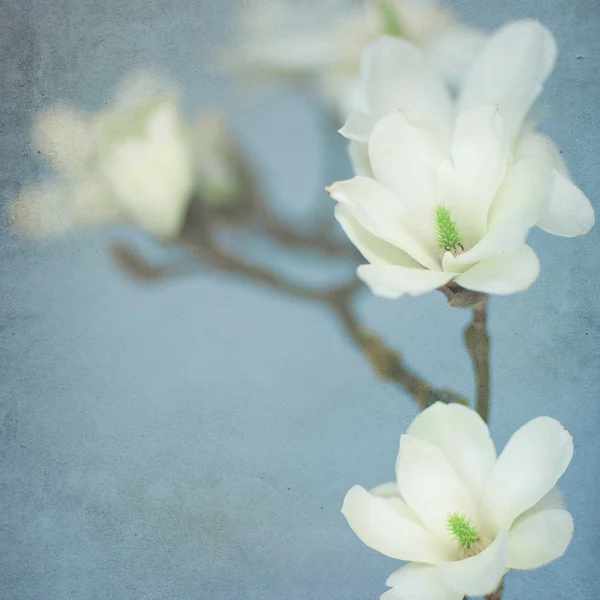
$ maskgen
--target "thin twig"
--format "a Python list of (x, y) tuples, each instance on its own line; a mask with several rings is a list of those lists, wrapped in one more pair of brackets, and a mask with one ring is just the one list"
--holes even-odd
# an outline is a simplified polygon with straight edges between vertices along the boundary
[(296, 284), (287, 280), (268, 268), (261, 265), (257, 265), (235, 254), (212, 238), (204, 238), (204, 242), (200, 244), (187, 245), (190, 252), (200, 261), (221, 271), (250, 280), (267, 288), (298, 298), (319, 303), (330, 304), (332, 298), (342, 294), (348, 294), (357, 292), (361, 284), (354, 279), (347, 283), (331, 288), (317, 289)]
[(329, 256), (339, 258), (356, 258), (360, 257), (354, 246), (344, 241), (339, 241), (328, 235), (324, 234), (321, 228), (315, 228), (313, 232), (302, 231), (290, 225), (283, 220), (268, 213), (264, 213), (260, 225), (266, 235), (272, 238), (280, 244), (289, 248), (305, 250), (313, 252), (320, 252)]
[(464, 341), (474, 366), (476, 385), (476, 410), (485, 422), (487, 423), (489, 419), (490, 399), (490, 338), (487, 329), (487, 299), (486, 299), (473, 308), (473, 318), (471, 322), (464, 331)]
[(447, 402), (458, 402), (462, 404), (468, 404), (468, 400), (463, 397), (448, 390), (439, 390), (435, 388), (406, 365), (399, 352), (389, 347), (372, 331), (360, 324), (352, 308), (352, 297), (343, 302), (334, 302), (330, 303), (331, 310), (337, 315), (349, 337), (364, 354), (379, 379), (393, 383), (410, 395), (421, 409), (426, 408), (437, 401)]

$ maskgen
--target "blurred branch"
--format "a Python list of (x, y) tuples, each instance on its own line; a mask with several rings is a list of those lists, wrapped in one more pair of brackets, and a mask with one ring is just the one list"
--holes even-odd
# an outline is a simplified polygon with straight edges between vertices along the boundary
[(109, 253), (114, 262), (121, 271), (139, 283), (154, 283), (161, 280), (197, 272), (197, 267), (192, 268), (189, 264), (183, 264), (164, 266), (151, 264), (133, 248), (129, 245), (120, 241), (113, 241), (109, 246)]
[(314, 232), (306, 232), (296, 229), (277, 217), (270, 216), (262, 222), (265, 233), (282, 245), (294, 249), (300, 249), (321, 252), (331, 257), (344, 258), (352, 258), (356, 259), (360, 256), (353, 245), (343, 241), (339, 241), (330, 236), (326, 235), (322, 227), (316, 227)]
[(468, 399), (446, 389), (440, 390), (435, 388), (406, 365), (400, 353), (386, 345), (382, 339), (359, 322), (352, 307), (352, 296), (341, 300), (333, 300), (330, 304), (331, 309), (339, 318), (347, 334), (366, 357), (377, 377), (382, 380), (395, 384), (412, 397), (421, 410), (438, 401), (447, 403), (457, 402), (468, 406)]
[(263, 286), (291, 296), (306, 300), (325, 303), (330, 302), (331, 295), (338, 293), (338, 290), (353, 290), (358, 287), (354, 278), (350, 283), (337, 287), (323, 290), (302, 286), (287, 280), (271, 270), (263, 266), (255, 264), (233, 253), (213, 238), (205, 238), (202, 243), (188, 245), (189, 251), (200, 261), (220, 271), (244, 278)]
[(474, 366), (476, 385), (476, 410), (485, 422), (487, 423), (489, 419), (490, 401), (490, 338), (487, 329), (487, 297), (473, 308), (473, 318), (471, 322), (464, 331), (464, 342), (471, 358)]
[[(297, 284), (265, 266), (257, 264), (234, 252), (211, 234), (217, 225), (227, 225), (219, 220), (212, 220), (210, 214), (201, 207), (192, 207), (188, 214), (180, 243), (195, 260), (167, 266), (158, 266), (150, 263), (127, 244), (120, 242), (112, 243), (111, 254), (119, 267), (137, 281), (152, 282), (176, 276), (198, 273), (198, 263), (218, 271), (247, 280), (283, 294), (322, 305), (328, 309), (338, 318), (346, 333), (367, 359), (376, 376), (381, 380), (392, 383), (411, 396), (419, 407), (423, 409), (438, 401), (459, 403), (469, 405), (467, 399), (447, 389), (436, 389), (407, 365), (399, 352), (389, 347), (380, 337), (360, 323), (354, 310), (354, 299), (365, 286), (354, 277), (347, 283), (323, 289)], [(334, 257), (357, 258), (358, 254), (353, 245), (336, 241), (324, 228), (315, 228), (313, 232), (302, 232), (269, 213), (266, 207), (258, 205), (256, 213), (244, 225), (249, 228), (258, 223), (264, 234), (291, 248), (315, 251)]]

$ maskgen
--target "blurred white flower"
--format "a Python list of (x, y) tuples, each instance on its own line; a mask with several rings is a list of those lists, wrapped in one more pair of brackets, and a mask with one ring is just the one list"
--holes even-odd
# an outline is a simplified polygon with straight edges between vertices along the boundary
[(34, 128), (34, 142), (56, 173), (56, 181), (24, 189), (10, 209), (11, 219), (15, 227), (33, 235), (46, 236), (63, 232), (73, 227), (96, 226), (119, 219), (126, 219), (160, 239), (169, 239), (177, 235), (181, 227), (194, 185), (194, 173), (189, 129), (179, 111), (174, 92), (147, 73), (135, 75), (125, 82), (112, 107), (88, 117), (65, 107), (50, 108), (39, 115)]
[(406, 38), (422, 48), (430, 63), (452, 84), (457, 84), (483, 40), (483, 34), (458, 22), (448, 10), (442, 8), (433, 0), (363, 0), (357, 3), (340, 0), (315, 1), (299, 4), (286, 0), (260, 0), (245, 5), (239, 20), (239, 41), (235, 54), (229, 53), (229, 61), (259, 74), (302, 78), (316, 88), (342, 119), (355, 107), (361, 56), (365, 45), (383, 33)]
[(535, 21), (525, 20), (506, 25), (490, 38), (468, 72), (455, 104), (438, 74), (429, 67), (422, 51), (404, 40), (382, 37), (365, 51), (362, 85), (363, 110), (352, 112), (341, 132), (353, 141), (351, 151), (358, 177), (334, 184), (327, 190), (338, 202), (336, 216), (349, 237), (371, 264), (359, 267), (358, 274), (377, 295), (393, 298), (406, 294), (421, 294), (452, 282), (470, 290), (504, 295), (526, 289), (539, 275), (539, 262), (533, 250), (524, 243), (531, 228), (536, 225), (551, 233), (566, 236), (586, 234), (594, 223), (594, 212), (588, 199), (571, 181), (554, 145), (544, 136), (524, 128), (522, 124), (553, 66), (557, 49), (550, 31)]
[(196, 184), (201, 201), (218, 209), (230, 207), (248, 200), (248, 196), (252, 191), (248, 181), (250, 174), (247, 160), (231, 134), (225, 118), (217, 112), (207, 111), (197, 117), (194, 124), (193, 143)]
[(401, 439), (396, 466), (397, 481), (381, 485), (369, 492), (359, 485), (354, 487), (346, 494), (342, 511), (352, 529), (366, 545), (390, 557), (411, 562), (391, 575), (386, 583), (391, 589), (381, 597), (387, 600), (461, 600), (466, 595), (480, 596), (494, 592), (508, 569), (535, 569), (563, 556), (572, 538), (573, 521), (555, 484), (566, 469), (572, 457), (573, 445), (571, 436), (557, 421), (548, 417), (538, 417), (516, 431), (498, 458), (486, 425), (476, 412), (460, 405), (437, 403), (418, 415)]

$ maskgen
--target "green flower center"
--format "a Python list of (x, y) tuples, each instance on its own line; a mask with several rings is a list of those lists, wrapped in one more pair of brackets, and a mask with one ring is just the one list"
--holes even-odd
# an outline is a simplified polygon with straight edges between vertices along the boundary
[(434, 215), (436, 231), (436, 236), (439, 247), (445, 251), (455, 252), (462, 248), (463, 241), (456, 223), (451, 216), (450, 210), (444, 206), (438, 205), (434, 211)]
[(453, 537), (457, 540), (461, 547), (465, 550), (469, 550), (472, 545), (480, 541), (481, 537), (469, 519), (464, 515), (463, 515), (456, 512), (449, 515), (447, 521), (448, 529)]
[(381, 33), (391, 36), (398, 37), (402, 37), (402, 28), (399, 21), (397, 13), (391, 1), (389, 0), (382, 0), (378, 6), (381, 23)]

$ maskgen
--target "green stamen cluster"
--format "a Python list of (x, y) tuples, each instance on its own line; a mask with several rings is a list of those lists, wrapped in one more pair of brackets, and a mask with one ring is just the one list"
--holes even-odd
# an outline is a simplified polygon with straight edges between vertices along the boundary
[(435, 217), (436, 235), (439, 246), (446, 251), (453, 252), (457, 251), (462, 246), (462, 239), (456, 223), (451, 217), (450, 210), (444, 206), (438, 205), (435, 209), (434, 215)]
[(455, 512), (449, 515), (447, 521), (448, 528), (452, 536), (458, 541), (462, 548), (468, 550), (471, 545), (479, 541), (480, 537), (470, 520), (464, 515)]
[(386, 35), (398, 37), (402, 37), (402, 30), (397, 13), (391, 1), (389, 0), (383, 0), (378, 4), (381, 23), (381, 32)]

